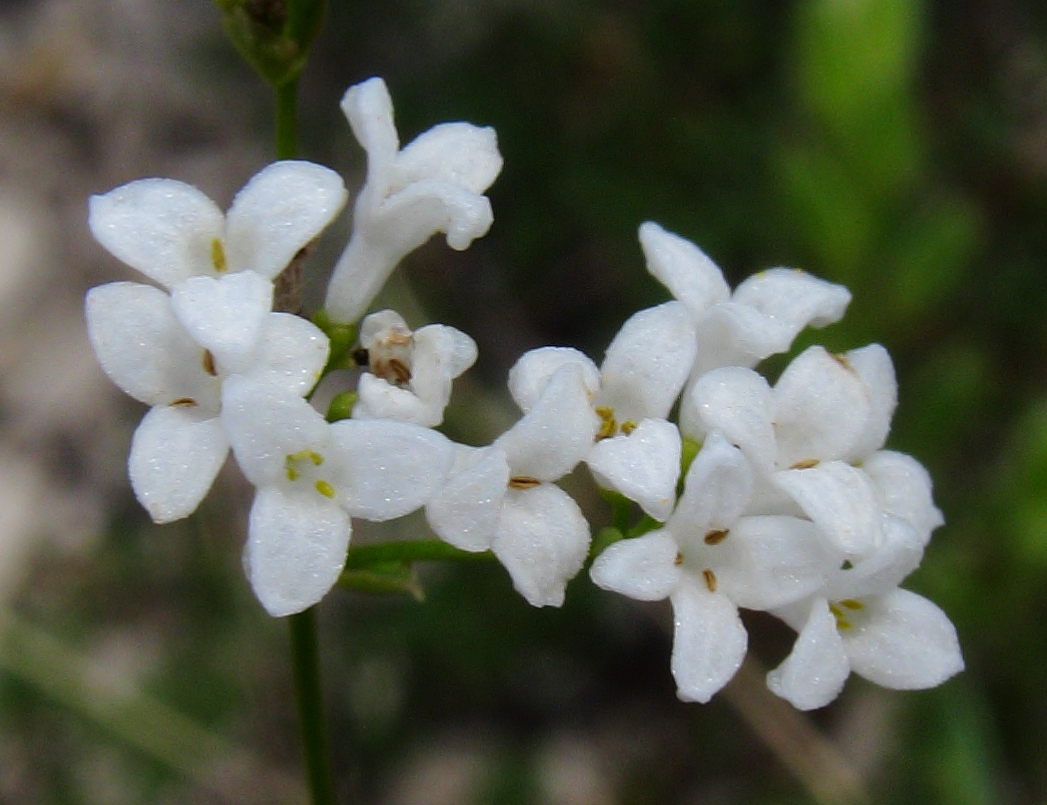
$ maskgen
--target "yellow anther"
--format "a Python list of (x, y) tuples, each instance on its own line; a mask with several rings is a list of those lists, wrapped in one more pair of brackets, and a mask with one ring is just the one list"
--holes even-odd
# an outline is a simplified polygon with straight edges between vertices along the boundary
[(717, 580), (714, 572), (710, 569), (703, 569), (702, 574), (703, 578), (707, 587), (710, 592), (716, 592), (717, 588)]
[(729, 533), (729, 530), (714, 530), (707, 533), (704, 538), (705, 545), (718, 545), (726, 539)]
[(208, 350), (204, 350), (202, 361), (202, 366), (205, 372), (212, 377), (217, 376), (217, 372), (214, 355)]
[(831, 612), (838, 620), (844, 618), (845, 614), (837, 605), (833, 603), (829, 603), (829, 608)]
[(288, 455), (286, 460), (288, 464), (308, 459), (316, 466), (320, 466), (324, 460), (322, 455), (310, 449), (305, 449), (296, 453)]
[(515, 476), (510, 478), (508, 485), (511, 488), (519, 490), (524, 490), (533, 488), (539, 485), (541, 481), (535, 477), (527, 476)]
[(618, 425), (614, 415), (614, 408), (606, 406), (598, 406), (595, 411), (601, 420), (601, 426), (596, 436), (597, 441), (615, 436), (618, 430)]
[(291, 482), (296, 481), (300, 476), (300, 474), (296, 468), (289, 461), (285, 466), (286, 475)]
[(797, 462), (790, 466), (790, 469), (798, 469), (800, 470), (813, 468), (819, 465), (820, 461), (817, 459), (812, 458), (810, 459), (805, 459)]
[(335, 495), (335, 490), (331, 484), (323, 480), (317, 480), (315, 483), (315, 488), (320, 494), (329, 499), (333, 499)]
[(636, 429), (637, 425), (635, 421), (631, 420), (627, 420), (621, 424), (620, 428), (623, 434), (628, 435)]
[(859, 601), (852, 599), (845, 599), (838, 602), (843, 606), (849, 609), (854, 610), (860, 610), (864, 609), (864, 604)]
[(849, 630), (853, 628), (852, 624), (844, 619), (837, 619), (837, 628), (841, 630)]
[(212, 262), (217, 273), (221, 274), (228, 270), (228, 266), (223, 244), (220, 238), (216, 237), (211, 240), (211, 256)]

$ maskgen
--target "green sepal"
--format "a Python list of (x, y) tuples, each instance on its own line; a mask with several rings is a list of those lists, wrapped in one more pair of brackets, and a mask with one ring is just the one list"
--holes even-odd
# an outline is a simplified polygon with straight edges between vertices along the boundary
[(330, 403), (325, 418), (330, 424), (342, 420), (351, 418), (353, 408), (359, 396), (356, 391), (346, 391), (335, 396)]
[(678, 483), (677, 494), (679, 497), (682, 493), (687, 473), (691, 465), (703, 446), (703, 442), (685, 436), (682, 441), (681, 462), (681, 470)]
[(282, 87), (297, 77), (306, 61), (309, 49), (320, 30), (326, 8), (326, 0), (215, 0), (223, 12), (223, 29), (240, 55), (274, 88)]
[(322, 374), (339, 369), (351, 369), (358, 367), (353, 357), (354, 347), (357, 342), (359, 329), (358, 324), (344, 324), (333, 322), (325, 310), (321, 308), (313, 315), (312, 320), (315, 325), (325, 333), (329, 340), (330, 346), (329, 358)]
[(633, 502), (617, 491), (601, 487), (598, 492), (611, 507), (612, 521), (614, 527), (623, 534), (629, 531), (634, 506)]
[(394, 562), (372, 563), (365, 568), (350, 568), (343, 571), (338, 581), (339, 587), (374, 594), (385, 594), (392, 593), (409, 595), (419, 602), (424, 601), (425, 595), (413, 566), (408, 562)]

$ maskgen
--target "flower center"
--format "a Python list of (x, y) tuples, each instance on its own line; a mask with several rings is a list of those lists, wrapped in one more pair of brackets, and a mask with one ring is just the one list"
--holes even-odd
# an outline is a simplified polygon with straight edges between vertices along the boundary
[(312, 450), (306, 449), (290, 455), (285, 458), (285, 472), (289, 481), (296, 482), (304, 480), (310, 482), (319, 494), (328, 499), (333, 499), (335, 495), (335, 490), (332, 484), (318, 475), (317, 470), (324, 462), (323, 456)]
[(413, 346), (413, 334), (397, 329), (390, 329), (365, 349), (370, 370), (375, 375), (394, 385), (403, 386), (410, 382), (412, 375), (411, 371)]
[(845, 599), (835, 602), (829, 602), (829, 608), (836, 621), (837, 628), (840, 630), (849, 630), (853, 628), (852, 618), (854, 613), (864, 609), (864, 604), (857, 600), (853, 599)]
[(628, 435), (637, 427), (637, 423), (632, 420), (627, 420), (619, 425), (615, 417), (615, 412), (613, 407), (609, 406), (599, 406), (594, 409), (601, 421), (601, 426), (596, 435), (597, 441), (615, 436), (620, 432), (624, 435)]

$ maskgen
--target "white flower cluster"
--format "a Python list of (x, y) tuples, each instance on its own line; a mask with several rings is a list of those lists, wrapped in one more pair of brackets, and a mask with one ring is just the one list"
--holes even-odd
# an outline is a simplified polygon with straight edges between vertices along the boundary
[(638, 506), (645, 516), (595, 559), (590, 572), (597, 585), (642, 600), (670, 599), (676, 616), (672, 669), (682, 699), (704, 702), (730, 680), (747, 651), (739, 607), (771, 612), (799, 632), (793, 652), (767, 679), (772, 690), (803, 710), (823, 706), (838, 694), (851, 670), (890, 688), (935, 686), (963, 668), (955, 630), (936, 605), (897, 586), (918, 564), (933, 529), (942, 523), (925, 469), (911, 457), (882, 449), (896, 402), (895, 374), (886, 350), (876, 344), (838, 356), (814, 346), (797, 356), (772, 387), (753, 367), (770, 355), (788, 351), (799, 331), (839, 320), (851, 298), (847, 289), (787, 268), (765, 270), (730, 290), (719, 269), (695, 245), (648, 222), (639, 228), (648, 268), (676, 299), (636, 313), (623, 325), (599, 367), (577, 349), (548, 347), (523, 354), (509, 374), (509, 392), (523, 414), (517, 423), (486, 448), (454, 444), (437, 431), (456, 379), (478, 355), (473, 340), (454, 328), (431, 324), (412, 332), (398, 313), (386, 310), (360, 318), (401, 258), (440, 231), (457, 250), (486, 233), (493, 219), (485, 192), (503, 165), (493, 130), (459, 122), (436, 126), (400, 149), (389, 92), (379, 78), (349, 89), (342, 106), (368, 157), (367, 179), (355, 203), (352, 236), (332, 276), (325, 307), (332, 321), (359, 325), (359, 393), (350, 418), (329, 422), (306, 399), (329, 364), (329, 338), (303, 318), (272, 311), (273, 281), (340, 211), (348, 196), (338, 175), (311, 163), (287, 161), (268, 166), (247, 183), (226, 215), (188, 184), (159, 179), (136, 181), (90, 200), (90, 230), (110, 252), (163, 287), (121, 282), (94, 288), (85, 301), (89, 336), (104, 371), (127, 393), (152, 407), (135, 432), (128, 463), (137, 497), (158, 523), (186, 517), (200, 504), (230, 449), (257, 492), (250, 514), (244, 567), (261, 604), (275, 617), (299, 612), (320, 600), (342, 574), (353, 518), (388, 520), (422, 508), (435, 534), (460, 550), (494, 552), (530, 604), (559, 606), (590, 553), (590, 527), (580, 508), (555, 482), (584, 462), (600, 486)]

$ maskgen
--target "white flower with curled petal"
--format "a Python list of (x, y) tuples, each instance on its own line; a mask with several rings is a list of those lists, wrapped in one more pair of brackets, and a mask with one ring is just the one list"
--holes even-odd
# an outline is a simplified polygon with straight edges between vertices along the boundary
[[(327, 337), (311, 323), (291, 314), (269, 312), (268, 296), (254, 299), (260, 330), (246, 355), (238, 346), (229, 362), (219, 327), (215, 338), (197, 338), (184, 322), (198, 313), (185, 297), (178, 307), (165, 291), (140, 283), (116, 282), (91, 289), (85, 301), (88, 336), (104, 372), (127, 394), (152, 407), (134, 433), (128, 464), (130, 480), (136, 496), (157, 523), (169, 522), (192, 514), (206, 494), (227, 455), (229, 443), (219, 418), (222, 382), (234, 371), (299, 396), (307, 393), (315, 385), (326, 362), (329, 348)], [(230, 319), (219, 298), (202, 301), (202, 306), (222, 323)], [(250, 271), (220, 279), (236, 284), (238, 276), (246, 277)], [(208, 332), (201, 316), (198, 331)]]
[(435, 533), (447, 542), (466, 551), (492, 550), (508, 571), (517, 590), (534, 606), (562, 606), (567, 581), (576, 575), (585, 561), (590, 540), (589, 526), (577, 504), (553, 482), (567, 474), (589, 452), (599, 421), (588, 401), (590, 392), (582, 367), (572, 362), (561, 366), (551, 375), (538, 397), (514, 397), (526, 415), (487, 448), (460, 447), (448, 481), (426, 505), (426, 515)]
[[(725, 367), (708, 372), (695, 381), (689, 401), (693, 428), (719, 430), (744, 451), (760, 474), (797, 503), (819, 528), (829, 542), (844, 555), (858, 558), (875, 549), (883, 539), (881, 511), (902, 516), (920, 530), (924, 543), (942, 518), (931, 500), (929, 479), (916, 462), (899, 454), (881, 452), (897, 400), (897, 388), (891, 361), (885, 349), (875, 344), (837, 356), (819, 347), (811, 347), (791, 362), (772, 389), (763, 377), (743, 367)], [(701, 430), (688, 434), (701, 438)]]
[(366, 352), (369, 372), (361, 374), (357, 390), (359, 397), (353, 408), (352, 418), (369, 419), (386, 417), (430, 427), (440, 425), (452, 391), (452, 381), (472, 366), (478, 356), (474, 340), (455, 328), (443, 325), (428, 325), (412, 332), (399, 314), (390, 309), (366, 316), (361, 323), (359, 341)]
[(689, 469), (680, 501), (663, 529), (612, 544), (594, 562), (590, 573), (596, 585), (643, 601), (670, 599), (674, 612), (675, 635), (671, 667), (681, 700), (706, 702), (729, 681), (742, 662), (747, 648), (747, 635), (738, 613), (738, 607), (762, 610), (785, 605), (823, 587), (827, 575), (838, 559), (823, 547), (810, 521), (787, 515), (749, 515), (754, 474), (744, 454), (716, 432), (712, 432)]
[(609, 346), (600, 369), (582, 352), (567, 348), (544, 348), (525, 353), (510, 373), (510, 386), (515, 398), (526, 401), (540, 391), (552, 373), (570, 362), (581, 367), (592, 394), (591, 405), (601, 421), (595, 445), (584, 459), (600, 484), (638, 503), (652, 517), (663, 522), (673, 510), (680, 465), (681, 441), (678, 429), (666, 419), (690, 371), (696, 348), (693, 323), (685, 305), (676, 301), (639, 311), (627, 320)]
[(367, 152), (367, 179), (355, 203), (352, 236), (335, 269), (327, 292), (326, 309), (334, 321), (350, 323), (358, 321), (401, 259), (438, 232), (445, 232), (449, 247), (461, 251), (487, 232), (493, 220), (489, 201), (483, 194), (501, 171), (502, 163), (494, 129), (459, 122), (436, 125), (400, 150), (389, 92), (381, 78), (372, 78), (347, 90), (341, 105), (356, 138)]
[(837, 697), (851, 671), (879, 685), (895, 689), (922, 689), (935, 687), (965, 668), (955, 628), (941, 609), (928, 600), (897, 586), (919, 564), (923, 551), (923, 534), (900, 518), (884, 514), (884, 543), (857, 562), (847, 563), (830, 575), (826, 587), (815, 595), (774, 612), (799, 633), (792, 652), (780, 666), (767, 674), (768, 688), (804, 711), (825, 706)]
[(453, 459), (455, 449), (445, 436), (421, 426), (390, 420), (343, 420), (330, 424), (302, 398), (276, 386), (237, 376), (224, 383), (221, 419), (242, 472), (258, 488), (250, 513), (244, 565), (253, 589), (265, 609), (276, 617), (297, 613), (318, 602), (337, 580), (343, 567), (351, 533), (350, 516), (382, 522), (420, 509), (444, 481)]

